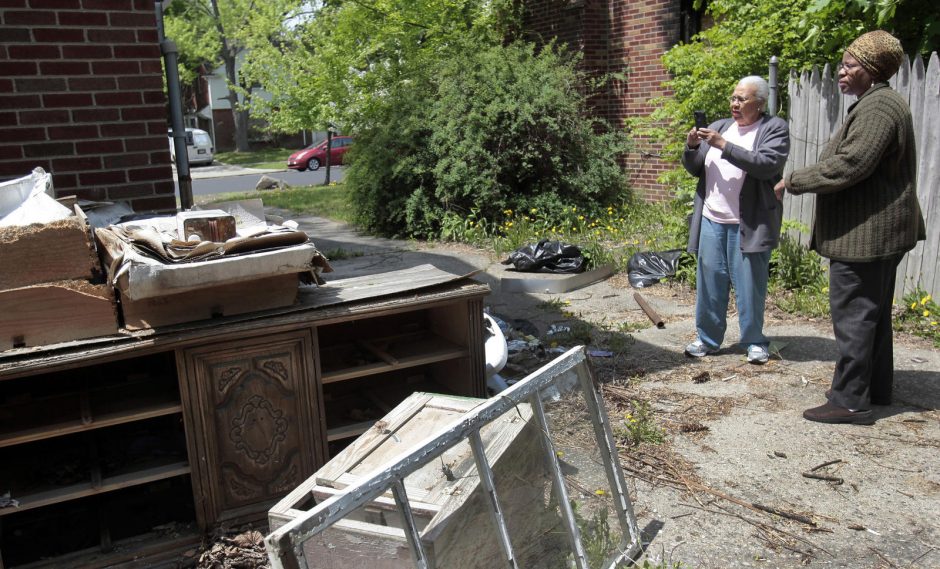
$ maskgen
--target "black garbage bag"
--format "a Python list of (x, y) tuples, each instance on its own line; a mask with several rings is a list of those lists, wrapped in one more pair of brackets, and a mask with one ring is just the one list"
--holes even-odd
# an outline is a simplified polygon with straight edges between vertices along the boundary
[(554, 240), (542, 239), (536, 245), (528, 244), (510, 253), (508, 258), (501, 263), (505, 265), (512, 264), (516, 270), (526, 272), (579, 273), (586, 269), (587, 261), (578, 247)]
[(633, 288), (643, 288), (657, 283), (663, 278), (674, 275), (678, 267), (679, 261), (684, 251), (679, 249), (660, 252), (637, 252), (630, 259), (628, 263), (628, 280)]

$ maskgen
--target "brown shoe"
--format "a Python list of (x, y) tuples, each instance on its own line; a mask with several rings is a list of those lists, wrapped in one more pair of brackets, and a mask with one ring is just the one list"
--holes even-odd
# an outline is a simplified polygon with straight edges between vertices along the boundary
[[(889, 406), (893, 404), (891, 398), (871, 398), (871, 404), (881, 406)], [(832, 392), (831, 388), (826, 390), (825, 396), (829, 401), (831, 398)]]
[(874, 419), (870, 410), (865, 410), (853, 411), (839, 407), (828, 402), (823, 405), (818, 407), (808, 409), (803, 412), (803, 417), (807, 420), (824, 423), (837, 423), (869, 425), (874, 423)]

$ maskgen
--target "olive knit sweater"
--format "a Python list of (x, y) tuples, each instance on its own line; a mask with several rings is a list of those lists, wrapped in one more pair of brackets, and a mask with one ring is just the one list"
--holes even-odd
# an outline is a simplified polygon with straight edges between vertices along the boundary
[(917, 162), (911, 113), (906, 102), (885, 83), (876, 83), (851, 106), (840, 130), (832, 137), (815, 164), (792, 172), (786, 178), (787, 189), (793, 194), (816, 193), (816, 211), (811, 247), (830, 259), (848, 262), (868, 262), (900, 255), (914, 248), (917, 241), (925, 239), (925, 226), (916, 192), (916, 174)]

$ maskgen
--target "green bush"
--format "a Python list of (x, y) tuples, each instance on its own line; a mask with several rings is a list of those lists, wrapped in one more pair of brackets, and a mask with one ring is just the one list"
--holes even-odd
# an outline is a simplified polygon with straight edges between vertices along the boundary
[(617, 159), (628, 149), (624, 133), (608, 131), (598, 120), (587, 117), (585, 93), (594, 86), (587, 77), (575, 69), (576, 59), (549, 47), (537, 52), (531, 44), (514, 43), (504, 46), (484, 47), (470, 45), (447, 56), (387, 96), (389, 110), (381, 116), (383, 123), (358, 134), (356, 150), (345, 182), (355, 194), (361, 226), (380, 233), (421, 237), (455, 237), (467, 231), (469, 218), (494, 221), (506, 217), (505, 211), (539, 211), (552, 218), (573, 205), (594, 209), (621, 202), (627, 194), (627, 179)]

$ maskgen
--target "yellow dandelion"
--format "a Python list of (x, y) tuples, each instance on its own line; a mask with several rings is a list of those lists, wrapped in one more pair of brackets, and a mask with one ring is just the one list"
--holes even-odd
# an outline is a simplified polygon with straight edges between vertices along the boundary
[(605, 494), (605, 492), (603, 489), (599, 489), (595, 491), (595, 495), (602, 496), (606, 495)]
[(917, 303), (915, 302), (913, 303), (912, 303), (910, 307), (912, 310), (917, 308)]
[(926, 318), (930, 316), (930, 312), (928, 310), (924, 310), (922, 314), (924, 318), (925, 317)]
[(928, 294), (921, 299), (921, 304), (924, 305), (931, 300), (931, 296), (932, 295)]
[(558, 458), (562, 458), (564, 456), (564, 452), (559, 450), (560, 451), (556, 451), (556, 455)]
[(579, 221), (584, 221), (585, 219), (586, 218), (582, 215), (579, 215), (578, 218)]
[(538, 208), (531, 208), (530, 210), (530, 214), (536, 214), (538, 210), (536, 209)]
[(937, 321), (933, 321), (929, 324), (932, 326), (937, 326), (938, 324), (938, 322)]

